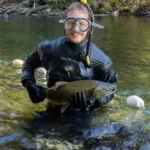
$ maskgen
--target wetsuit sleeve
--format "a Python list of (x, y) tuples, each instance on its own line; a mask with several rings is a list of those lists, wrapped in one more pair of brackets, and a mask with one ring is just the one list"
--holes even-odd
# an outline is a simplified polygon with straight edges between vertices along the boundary
[(47, 41), (44, 41), (40, 43), (35, 51), (31, 52), (27, 57), (24, 62), (22, 70), (22, 76), (21, 81), (23, 86), (25, 86), (25, 82), (28, 80), (31, 80), (35, 82), (34, 73), (36, 68), (44, 66), (45, 67), (44, 63), (45, 64), (46, 64), (45, 59), (43, 58), (45, 58), (44, 54), (47, 55), (46, 51), (47, 53), (47, 51), (51, 51), (50, 49), (50, 45), (49, 43), (51, 42)]
[(27, 57), (24, 62), (22, 70), (22, 76), (21, 81), (24, 87), (24, 85), (26, 80), (31, 80), (35, 82), (34, 76), (34, 72), (36, 68), (42, 66), (37, 50), (32, 52), (27, 56)]
[(101, 81), (106, 82), (113, 83), (117, 82), (118, 78), (118, 74), (114, 71), (112, 64), (112, 62), (110, 59), (107, 63), (106, 61), (105, 63), (100, 65), (99, 67), (99, 71), (96, 72), (98, 73), (94, 76)]
[(49, 64), (48, 62), (51, 60), (52, 56), (52, 50), (51, 45), (52, 45), (50, 41), (42, 41), (38, 46), (36, 50), (30, 53), (25, 60), (23, 65), (22, 72), (22, 76), (21, 81), (23, 86), (25, 86), (25, 82), (28, 80), (33, 80), (31, 81), (35, 82), (34, 73), (36, 68), (41, 67), (45, 67), (43, 68), (47, 69)]
[(118, 78), (118, 74), (114, 71), (111, 59), (102, 51), (94, 45), (93, 44), (92, 49), (91, 59), (93, 71), (93, 79), (98, 80), (105, 82), (113, 83), (117, 82)]

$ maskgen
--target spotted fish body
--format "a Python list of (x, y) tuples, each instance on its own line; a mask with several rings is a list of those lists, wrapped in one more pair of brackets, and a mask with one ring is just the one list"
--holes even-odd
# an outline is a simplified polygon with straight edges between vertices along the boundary
[(70, 97), (78, 92), (84, 92), (86, 96), (87, 100), (89, 98), (99, 98), (103, 97), (112, 93), (115, 93), (117, 89), (117, 87), (115, 84), (107, 83), (95, 80), (78, 80), (80, 81), (67, 82), (59, 81), (61, 82), (56, 82), (55, 86), (51, 88), (48, 88), (46, 94), (48, 96), (46, 96), (49, 102), (52, 106), (59, 105), (61, 105), (65, 107), (65, 110), (70, 104), (69, 98), (72, 98)]

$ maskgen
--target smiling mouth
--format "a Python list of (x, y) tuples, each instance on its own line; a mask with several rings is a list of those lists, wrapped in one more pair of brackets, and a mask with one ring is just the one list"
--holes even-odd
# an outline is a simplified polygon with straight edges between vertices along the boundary
[(74, 37), (79, 36), (82, 34), (78, 33), (71, 33), (71, 36), (76, 36)]

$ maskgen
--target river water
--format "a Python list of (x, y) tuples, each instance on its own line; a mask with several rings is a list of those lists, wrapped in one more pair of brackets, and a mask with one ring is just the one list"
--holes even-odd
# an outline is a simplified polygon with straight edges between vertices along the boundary
[(107, 105), (95, 111), (89, 112), (74, 111), (72, 114), (66, 114), (59, 116), (53, 116), (50, 114), (45, 113), (46, 106), (46, 102), (38, 104), (32, 104), (25, 89), (22, 86), (20, 82), (21, 72), (21, 68), (13, 67), (10, 63), (16, 58), (24, 60), (28, 53), (36, 48), (37, 44), (44, 39), (51, 40), (63, 35), (64, 35), (63, 25), (58, 23), (59, 18), (55, 17), (47, 17), (43, 16), (39, 17), (27, 16), (11, 16), (7, 19), (0, 19), (0, 149), (58, 149), (62, 150), (83, 149), (99, 150), (104, 149), (108, 150), (133, 149), (147, 150), (150, 149), (150, 115), (141, 109), (128, 106), (122, 99), (126, 99), (129, 95), (137, 95), (144, 99), (147, 111), (150, 111), (150, 104), (149, 100), (150, 96), (150, 84), (149, 80), (150, 74), (150, 55), (149, 51), (150, 45), (150, 18), (121, 17), (101, 16), (95, 18), (96, 22), (105, 26), (105, 29), (95, 29), (93, 42), (105, 52), (112, 59), (114, 68), (119, 74), (119, 78), (117, 95), (121, 97), (121, 99), (115, 98)]

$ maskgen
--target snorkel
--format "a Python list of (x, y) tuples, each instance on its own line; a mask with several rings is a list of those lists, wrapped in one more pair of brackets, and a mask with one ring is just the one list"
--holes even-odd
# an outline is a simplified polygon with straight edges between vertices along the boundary
[[(90, 57), (91, 49), (92, 42), (93, 32), (93, 25), (91, 25), (91, 27), (90, 31), (91, 29), (90, 34), (88, 40), (88, 42), (87, 47), (85, 60), (88, 67), (90, 68), (91, 66), (90, 59), (89, 55)], [(81, 3), (85, 5), (86, 5), (87, 8), (91, 14), (91, 22), (94, 23), (94, 17), (93, 12), (87, 2), (87, 0), (80, 0)]]

